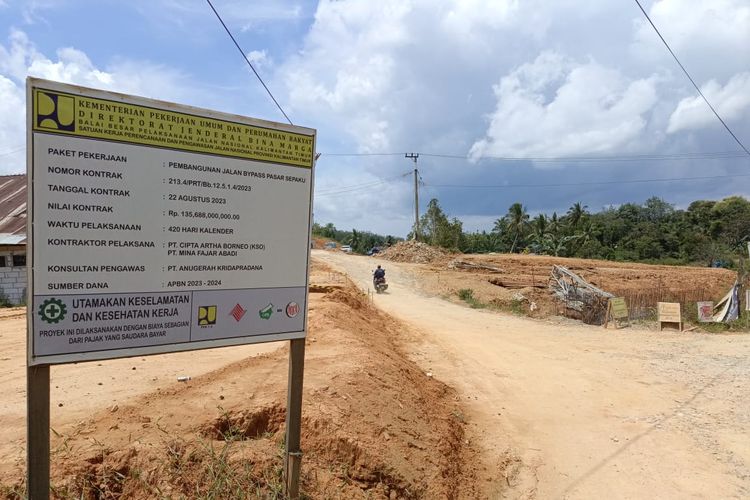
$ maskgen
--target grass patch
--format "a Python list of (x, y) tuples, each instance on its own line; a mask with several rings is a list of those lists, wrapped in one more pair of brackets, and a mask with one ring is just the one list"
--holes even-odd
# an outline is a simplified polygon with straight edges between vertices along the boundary
[(736, 320), (728, 323), (715, 323), (711, 322), (707, 323), (694, 323), (697, 325), (703, 330), (709, 333), (748, 333), (750, 330), (750, 314), (745, 311), (740, 311), (745, 314)]
[(473, 289), (460, 289), (457, 293), (458, 297), (465, 302), (472, 308), (479, 309), (486, 308), (487, 304), (483, 303), (473, 296)]

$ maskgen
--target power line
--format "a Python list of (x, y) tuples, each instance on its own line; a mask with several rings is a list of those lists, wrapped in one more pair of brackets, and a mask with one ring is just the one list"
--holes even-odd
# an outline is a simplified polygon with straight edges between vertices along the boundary
[[(591, 162), (651, 161), (697, 160), (706, 159), (723, 159), (746, 158), (747, 155), (739, 151), (727, 151), (723, 152), (688, 153), (666, 154), (624, 155), (610, 156), (553, 157), (521, 157), (499, 156), (482, 156), (480, 159), (514, 162), (521, 161), (533, 161), (543, 163), (578, 162), (584, 163)], [(392, 156), (400, 156), (405, 153), (322, 153), (322, 156), (353, 157)], [(467, 155), (431, 153), (418, 153), (425, 157), (449, 159), (470, 160)]]
[(370, 189), (386, 183), (390, 181), (405, 177), (411, 175), (411, 171), (405, 173), (369, 182), (347, 186), (343, 186), (338, 188), (334, 188), (320, 192), (315, 193), (315, 197), (326, 197), (349, 193), (366, 189)]
[(377, 156), (400, 156), (405, 153), (321, 153), (321, 155), (326, 156), (354, 156), (358, 157)]
[(353, 188), (364, 187), (374, 184), (380, 183), (384, 181), (392, 180), (407, 176), (411, 174), (411, 171), (408, 171), (401, 174), (396, 175), (374, 180), (375, 181), (369, 181), (362, 183), (355, 184), (347, 186), (339, 186), (334, 188), (324, 189), (317, 193), (321, 194)]
[[(531, 161), (543, 163), (574, 162), (596, 162), (647, 161), (684, 160), (707, 159), (746, 158), (745, 154), (741, 152), (714, 152), (710, 153), (685, 153), (657, 155), (636, 155), (602, 156), (562, 157), (517, 157), (483, 156), (479, 159), (488, 159), (502, 161)], [(424, 156), (439, 158), (470, 160), (466, 155), (455, 155), (423, 153)]]
[(18, 147), (20, 148), (15, 149), (0, 153), (0, 156), (4, 156), (13, 154), (22, 151), (24, 148), (25, 150), (25, 146)]
[(630, 180), (606, 181), (577, 182), (565, 183), (532, 184), (482, 185), (466, 185), (444, 184), (426, 184), (427, 187), (446, 188), (486, 189), (525, 188), (571, 187), (595, 185), (629, 184), (644, 183), (669, 182), (676, 182), (700, 180), (727, 179), (727, 178), (750, 177), (750, 174), (731, 174), (733, 175), (713, 176), (704, 176), (673, 178), (640, 179)]
[(708, 106), (727, 131), (748, 156), (750, 156), (750, 152), (728, 126), (720, 116), (705, 96), (678, 58), (657, 28), (641, 4), (639, 0), (634, 0), (650, 24), (684, 73)]
[(278, 108), (291, 126), (293, 124), (268, 87), (256, 70), (234, 37), (213, 5), (210, 0), (206, 0), (218, 19), (246, 62)]

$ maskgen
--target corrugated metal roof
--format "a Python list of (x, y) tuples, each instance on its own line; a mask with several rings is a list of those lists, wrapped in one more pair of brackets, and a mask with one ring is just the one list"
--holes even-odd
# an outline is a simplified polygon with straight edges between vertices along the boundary
[(27, 194), (27, 179), (26, 175), (12, 175), (10, 176), (0, 176), (0, 244), (9, 245), (25, 244), (26, 240)]

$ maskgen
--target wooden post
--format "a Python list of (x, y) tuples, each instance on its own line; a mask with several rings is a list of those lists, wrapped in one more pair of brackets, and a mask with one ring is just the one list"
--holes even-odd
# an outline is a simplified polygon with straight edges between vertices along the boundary
[(287, 411), (286, 418), (286, 458), (284, 467), (287, 498), (294, 500), (299, 499), (299, 488), (302, 454), (300, 445), (301, 437), (301, 422), (305, 344), (305, 338), (290, 340), (290, 347)]
[(27, 483), (29, 500), (48, 500), (50, 491), (50, 365), (27, 366)]

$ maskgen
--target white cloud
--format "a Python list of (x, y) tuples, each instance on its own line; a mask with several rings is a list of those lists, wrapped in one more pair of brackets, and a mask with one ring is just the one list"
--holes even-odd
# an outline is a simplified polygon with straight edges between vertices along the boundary
[(291, 2), (275, 0), (257, 0), (250, 4), (244, 1), (238, 2), (226, 2), (216, 7), (222, 16), (235, 22), (242, 23), (241, 31), (246, 31), (257, 27), (260, 25), (276, 22), (283, 22), (296, 21), (302, 16), (303, 10), (302, 6), (296, 1)]
[[(684, 0), (657, 0), (649, 10), (649, 15), (666, 40), (700, 84), (708, 77), (726, 79), (740, 71), (747, 69), (749, 60), (748, 52), (750, 45), (750, 3), (746, 0), (716, 0), (706, 1)], [(639, 56), (652, 63), (659, 61), (670, 65), (679, 72), (663, 44), (647, 21), (641, 17), (636, 22), (636, 31), (634, 37), (634, 49)]]
[[(142, 61), (137, 62), (124, 60), (116, 62), (106, 69), (97, 68), (84, 52), (70, 47), (58, 49), (54, 59), (49, 58), (38, 51), (23, 31), (12, 30), (7, 47), (0, 44), (0, 154), (15, 150), (24, 144), (25, 118), (25, 77), (31, 76), (115, 91), (169, 100), (186, 100), (191, 93), (188, 86), (184, 85), (180, 73), (169, 68)], [(23, 171), (23, 151), (2, 157), (0, 173)]]
[[(732, 77), (723, 87), (715, 80), (711, 80), (700, 89), (717, 112), (726, 122), (730, 122), (743, 116), (750, 107), (750, 72), (743, 72)], [(718, 126), (719, 122), (699, 94), (681, 100), (670, 117), (667, 132), (672, 133), (684, 130), (693, 130), (711, 126)]]
[(411, 40), (406, 18), (411, 9), (409, 2), (387, 1), (378, 4), (322, 1), (317, 11), (315, 24), (310, 32), (303, 52), (286, 63), (279, 71), (288, 90), (292, 113), (298, 110), (305, 114), (325, 117), (327, 121), (345, 123), (344, 132), (355, 138), (361, 151), (382, 151), (390, 148), (391, 117), (394, 101), (392, 97), (399, 83), (396, 73), (396, 52)]
[(263, 68), (267, 66), (271, 66), (273, 63), (271, 59), (268, 55), (266, 50), (259, 51), (254, 49), (247, 54), (248, 59), (254, 66), (257, 69)]
[(49, 22), (42, 14), (42, 12), (52, 9), (61, 7), (68, 3), (68, 0), (25, 0), (21, 6), (21, 14), (26, 24), (34, 24), (38, 22), (49, 24)]
[[(23, 160), (25, 153), (24, 145), (25, 141), (24, 133), (25, 127), (25, 90), (6, 77), (0, 75), (0, 173), (19, 172), (23, 169)], [(6, 165), (13, 165), (13, 168), (2, 168)]]
[(493, 88), (498, 105), (490, 118), (490, 124), (485, 137), (475, 142), (469, 155), (475, 159), (485, 156), (564, 156), (608, 152), (633, 146), (646, 126), (648, 114), (657, 101), (656, 78), (629, 80), (618, 71), (591, 61), (580, 64), (555, 52), (546, 52), (539, 55), (534, 62), (524, 64), (503, 77)]

